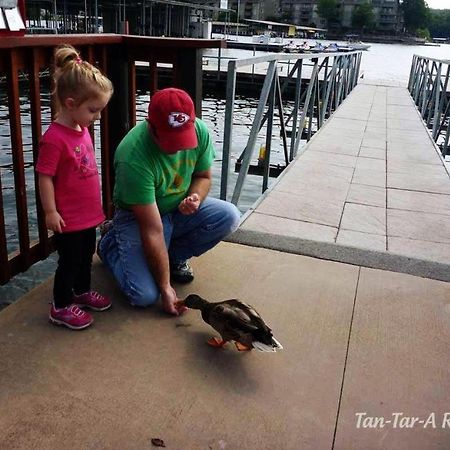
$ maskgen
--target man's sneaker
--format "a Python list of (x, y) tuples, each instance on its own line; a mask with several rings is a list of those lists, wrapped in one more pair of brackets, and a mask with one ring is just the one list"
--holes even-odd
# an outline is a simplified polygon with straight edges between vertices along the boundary
[(50, 310), (49, 318), (51, 322), (58, 325), (62, 325), (72, 329), (77, 330), (83, 329), (89, 326), (93, 323), (93, 319), (90, 314), (82, 310), (76, 305), (72, 304), (64, 308), (56, 308), (53, 303)]
[(187, 283), (193, 281), (194, 277), (193, 270), (187, 260), (179, 263), (170, 263), (170, 273), (172, 281), (175, 281), (181, 283)]
[(101, 237), (103, 237), (110, 229), (113, 225), (113, 221), (111, 220), (106, 220), (100, 224), (99, 227)]
[(98, 241), (97, 245), (96, 252), (101, 261), (102, 259), (99, 249), (100, 247), (100, 243), (106, 233), (112, 228), (113, 224), (113, 220), (106, 220), (99, 225), (100, 234), (100, 238)]
[(80, 295), (73, 295), (73, 302), (79, 307), (86, 307), (92, 310), (97, 311), (103, 311), (111, 307), (112, 302), (106, 297), (102, 295), (95, 291), (91, 291)]

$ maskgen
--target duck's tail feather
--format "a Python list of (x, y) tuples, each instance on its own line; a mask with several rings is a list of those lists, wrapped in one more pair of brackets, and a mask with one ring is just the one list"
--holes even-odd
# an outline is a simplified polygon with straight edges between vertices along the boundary
[(268, 345), (263, 343), (259, 341), (253, 341), (252, 346), (257, 350), (263, 352), (276, 352), (277, 349), (281, 350), (284, 347), (274, 338), (272, 338), (272, 345)]
[(280, 350), (284, 349), (283, 348), (282, 344), (273, 337), (272, 338), (273, 344), (275, 344), (275, 348)]

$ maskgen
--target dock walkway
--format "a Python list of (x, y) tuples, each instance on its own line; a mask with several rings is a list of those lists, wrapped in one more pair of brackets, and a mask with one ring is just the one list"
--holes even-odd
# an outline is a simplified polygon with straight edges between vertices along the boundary
[[(180, 298), (194, 291), (212, 300), (238, 297), (254, 305), (267, 320), (285, 349), (275, 354), (238, 353), (231, 344), (220, 351), (204, 345), (211, 332), (194, 310), (179, 318), (167, 318), (156, 308), (141, 310), (130, 307), (99, 260), (94, 263), (93, 287), (114, 298), (112, 310), (95, 314), (95, 326), (79, 333), (48, 325), (46, 318), (52, 287), (51, 279), (0, 313), (0, 449), (151, 449), (151, 438), (163, 438), (167, 449), (244, 449), (432, 450), (450, 448), (450, 351), (450, 285), (442, 280), (448, 263), (449, 180), (446, 171), (404, 89), (364, 85), (357, 88), (245, 220), (231, 242), (225, 242), (193, 262), (197, 277), (190, 285), (177, 287)], [(373, 268), (380, 264), (391, 265), (391, 271)], [(410, 271), (428, 278), (401, 273)]]
[(406, 88), (370, 85), (359, 85), (305, 148), (303, 152), (274, 187), (263, 196), (247, 217), (233, 240), (242, 243), (267, 246), (267, 242), (275, 249), (371, 267), (380, 268), (449, 281), (450, 275), (450, 182), (447, 170)]

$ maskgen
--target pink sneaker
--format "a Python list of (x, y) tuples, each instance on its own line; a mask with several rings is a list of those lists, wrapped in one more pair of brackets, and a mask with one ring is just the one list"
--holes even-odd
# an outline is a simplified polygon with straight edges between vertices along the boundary
[(106, 297), (102, 295), (95, 291), (90, 291), (80, 295), (74, 295), (73, 300), (74, 304), (80, 307), (86, 307), (96, 311), (103, 311), (111, 307), (111, 301)]
[(49, 318), (52, 323), (59, 325), (63, 325), (67, 327), (72, 329), (77, 330), (83, 329), (89, 326), (93, 323), (93, 319), (91, 315), (87, 313), (82, 310), (76, 305), (72, 304), (64, 308), (56, 309), (53, 303), (50, 310)]

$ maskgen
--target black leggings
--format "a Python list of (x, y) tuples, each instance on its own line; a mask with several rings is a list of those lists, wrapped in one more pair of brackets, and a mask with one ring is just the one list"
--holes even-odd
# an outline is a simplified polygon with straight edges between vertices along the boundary
[(55, 306), (58, 308), (66, 307), (72, 303), (74, 293), (78, 295), (90, 291), (92, 258), (95, 251), (96, 235), (96, 227), (88, 229), (74, 232), (64, 233), (55, 233), (55, 240), (56, 248), (59, 256), (58, 265), (55, 274), (53, 293)]

